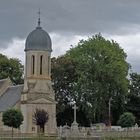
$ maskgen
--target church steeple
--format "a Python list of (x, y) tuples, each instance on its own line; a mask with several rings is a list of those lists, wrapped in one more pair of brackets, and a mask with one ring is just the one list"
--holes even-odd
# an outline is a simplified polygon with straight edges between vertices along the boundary
[(37, 27), (31, 32), (29, 34), (26, 40), (25, 49), (26, 60), (25, 61), (25, 70), (24, 87), (23, 92), (21, 96), (21, 109), (24, 117), (24, 121), (22, 127), (22, 132), (25, 133), (34, 133), (38, 132), (38, 128), (34, 123), (32, 117), (34, 114), (34, 112), (37, 108), (42, 110), (42, 109), (46, 111), (50, 117), (50, 118), (43, 128), (44, 130), (44, 134), (51, 135), (57, 134), (56, 133), (56, 108), (55, 95), (52, 87), (51, 78), (51, 58), (52, 46), (51, 39), (48, 33), (44, 30), (42, 28), (40, 25), (40, 10), (39, 8), (38, 14), (38, 18)]

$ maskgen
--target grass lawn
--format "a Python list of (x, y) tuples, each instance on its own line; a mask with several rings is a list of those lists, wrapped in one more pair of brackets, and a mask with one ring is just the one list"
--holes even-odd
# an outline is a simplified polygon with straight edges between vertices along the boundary
[(34, 138), (12, 138), (14, 139), (10, 138), (0, 138), (0, 140), (59, 140), (56, 138), (47, 137), (41, 138), (38, 137)]
[(127, 137), (129, 138), (125, 137), (127, 138), (123, 137), (119, 137), (117, 138), (113, 137), (109, 137), (107, 138), (101, 138), (101, 140), (140, 140), (140, 137)]

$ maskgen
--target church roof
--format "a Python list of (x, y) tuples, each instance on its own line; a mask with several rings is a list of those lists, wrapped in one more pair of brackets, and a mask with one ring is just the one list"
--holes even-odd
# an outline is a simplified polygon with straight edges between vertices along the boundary
[(52, 49), (52, 44), (51, 39), (49, 35), (46, 31), (41, 28), (43, 27), (37, 26), (39, 27), (35, 27), (37, 28), (31, 32), (28, 36), (26, 40), (25, 49), (25, 51), (33, 50), (37, 51), (35, 50), (40, 51), (50, 51), (51, 53)]
[(1, 90), (1, 86), (2, 88), (3, 86), (7, 80), (8, 79), (1, 79), (0, 82), (0, 88)]
[(23, 89), (23, 85), (16, 85), (18, 86), (13, 86), (9, 87), (6, 91), (0, 98), (0, 112), (2, 112), (10, 108), (14, 107), (14, 104), (15, 106), (17, 102), (20, 101), (21, 93)]

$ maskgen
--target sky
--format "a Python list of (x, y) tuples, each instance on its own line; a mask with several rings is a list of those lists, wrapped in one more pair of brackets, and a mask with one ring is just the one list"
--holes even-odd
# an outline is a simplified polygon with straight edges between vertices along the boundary
[(15, 57), (20, 59), (23, 64), (25, 60), (24, 55), (25, 42), (28, 35), (31, 31), (35, 29), (37, 25), (38, 15), (39, 8), (41, 12), (41, 27), (49, 33), (52, 40), (53, 48), (52, 56), (56, 57), (65, 53), (72, 45), (76, 45), (80, 39), (86, 39), (98, 33), (100, 33), (106, 38), (111, 40), (112, 39), (119, 43), (119, 44), (124, 50), (127, 54), (127, 61), (132, 67), (132, 72), (140, 73), (140, 68), (139, 64), (140, 58), (140, 0), (0, 0), (0, 52), (10, 57)]

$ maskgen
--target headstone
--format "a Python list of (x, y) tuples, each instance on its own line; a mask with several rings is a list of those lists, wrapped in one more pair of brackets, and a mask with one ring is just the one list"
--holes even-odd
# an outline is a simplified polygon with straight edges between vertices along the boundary
[(63, 126), (62, 131), (62, 136), (65, 137), (70, 137), (70, 128), (67, 124)]

